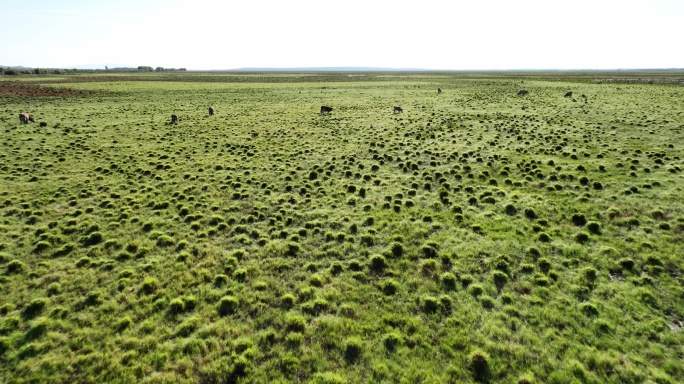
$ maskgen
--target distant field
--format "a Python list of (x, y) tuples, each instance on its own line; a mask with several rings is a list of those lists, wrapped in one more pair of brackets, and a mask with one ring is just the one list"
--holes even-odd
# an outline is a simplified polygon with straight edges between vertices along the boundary
[[(178, 382), (453, 383), (468, 382), (517, 383), (684, 383), (684, 100), (683, 73), (530, 73), (451, 74), (193, 74), (21, 77), (0, 87), (0, 383), (46, 382)], [(20, 112), (31, 112), (37, 123), (19, 124)], [(330, 114), (320, 115), (321, 104), (335, 108)], [(171, 113), (181, 120), (169, 125)], [(209, 117), (209, 104), (218, 112)]]

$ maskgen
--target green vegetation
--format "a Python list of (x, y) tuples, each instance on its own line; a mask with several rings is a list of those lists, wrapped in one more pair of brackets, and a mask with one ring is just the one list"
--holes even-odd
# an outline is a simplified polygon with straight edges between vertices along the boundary
[[(0, 83), (0, 293), (0, 382), (318, 382), (323, 383), (414, 382), (569, 383), (684, 382), (684, 269), (683, 89), (680, 74), (659, 75), (652, 84), (641, 75), (588, 73), (384, 74), (204, 74), (153, 72), (141, 74), (27, 76)], [(38, 123), (19, 124), (18, 113), (29, 111)], [(319, 114), (321, 104), (335, 108), (330, 114)], [(563, 98), (568, 90), (588, 98)], [(169, 125), (172, 112), (181, 120)], [(530, 94), (515, 96), (524, 87)]]

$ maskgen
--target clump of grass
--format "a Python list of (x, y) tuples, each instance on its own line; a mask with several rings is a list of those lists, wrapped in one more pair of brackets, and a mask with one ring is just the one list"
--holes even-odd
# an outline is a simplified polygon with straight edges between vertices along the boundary
[(497, 270), (492, 272), (492, 278), (496, 287), (500, 291), (508, 281), (508, 275), (501, 271)]
[(382, 273), (388, 266), (387, 262), (384, 256), (380, 254), (373, 254), (370, 258), (370, 268), (374, 271), (380, 273)]
[(573, 214), (571, 219), (574, 225), (579, 226), (584, 226), (587, 222), (585, 215), (577, 213), (576, 213), (574, 214)]
[(222, 316), (226, 316), (234, 314), (237, 310), (239, 302), (238, 299), (233, 296), (225, 296), (220, 299), (218, 306), (218, 313)]
[(518, 210), (513, 204), (507, 204), (504, 209), (504, 212), (508, 215), (512, 216), (516, 214), (517, 214)]
[(159, 285), (159, 283), (157, 279), (153, 277), (146, 277), (143, 282), (139, 289), (139, 293), (144, 294), (150, 294), (154, 293), (157, 289)]
[(96, 245), (100, 243), (104, 240), (104, 238), (101, 232), (97, 231), (93, 232), (88, 235), (81, 238), (81, 243), (85, 246), (92, 246)]
[(56, 282), (55, 282), (53, 283), (52, 283), (48, 286), (47, 291), (48, 296), (54, 296), (60, 294), (62, 291), (62, 287), (60, 283)]
[(315, 274), (309, 277), (309, 284), (315, 287), (321, 287), (323, 286), (325, 282), (324, 278), (321, 275)]
[(168, 235), (164, 234), (156, 238), (156, 245), (159, 247), (168, 247), (173, 246), (176, 242), (174, 238)]
[(130, 316), (123, 316), (125, 317), (119, 319), (115, 324), (115, 328), (117, 332), (122, 332), (127, 329), (131, 327), (134, 323)]
[(22, 316), (28, 319), (33, 318), (43, 311), (46, 306), (48, 302), (48, 298), (37, 298), (30, 301), (26, 306), (22, 312)]
[(174, 298), (176, 299), (172, 299), (169, 303), (169, 308), (168, 310), (171, 315), (175, 315), (181, 313), (185, 310), (185, 303), (182, 298)]
[(456, 290), (457, 279), (453, 274), (449, 272), (445, 272), (445, 273), (441, 275), (440, 280), (445, 289), (445, 290), (450, 291)]
[(490, 296), (485, 294), (479, 297), (480, 304), (486, 309), (490, 309), (494, 308), (495, 304), (495, 299)]
[(285, 325), (287, 330), (293, 332), (304, 332), (306, 327), (306, 322), (305, 318), (299, 315), (293, 314), (287, 314), (285, 320)]
[(393, 279), (387, 279), (381, 286), (382, 290), (385, 295), (395, 295), (398, 290), (400, 286), (399, 282)]
[(483, 294), (485, 292), (484, 291), (483, 287), (479, 284), (470, 284), (468, 287), (468, 291), (472, 296), (477, 297)]
[(221, 287), (227, 284), (229, 279), (229, 278), (227, 275), (223, 274), (219, 274), (214, 277), (214, 283), (213, 283), (215, 287)]
[(491, 358), (486, 352), (479, 350), (475, 350), (468, 355), (468, 367), (472, 373), (474, 380), (484, 382), (488, 381), (491, 375), (490, 366), (489, 362)]
[(404, 249), (403, 245), (399, 242), (393, 241), (389, 246), (389, 252), (388, 252), (392, 257), (396, 258), (400, 258), (404, 253)]
[(589, 234), (588, 234), (584, 232), (580, 232), (575, 235), (575, 241), (576, 241), (581, 244), (584, 244), (588, 242), (589, 240)]
[(27, 269), (26, 265), (22, 262), (18, 260), (13, 260), (6, 264), (5, 273), (5, 275), (10, 275), (19, 274), (25, 272)]
[(421, 301), (422, 301), (422, 310), (426, 313), (432, 313), (436, 312), (439, 308), (439, 302), (437, 298), (432, 296), (424, 296)]
[(281, 295), (281, 305), (284, 309), (288, 309), (292, 307), (296, 301), (296, 299), (294, 295), (288, 293)]
[(344, 341), (343, 345), (345, 360), (350, 364), (356, 363), (362, 358), (363, 354), (363, 343), (361, 339), (357, 337), (350, 337)]
[(594, 221), (590, 221), (586, 223), (586, 226), (590, 233), (597, 235), (600, 235), (601, 233), (601, 227), (599, 223)]
[(389, 332), (384, 335), (382, 339), (383, 345), (388, 351), (393, 352), (404, 343), (403, 337), (400, 333), (396, 332)]

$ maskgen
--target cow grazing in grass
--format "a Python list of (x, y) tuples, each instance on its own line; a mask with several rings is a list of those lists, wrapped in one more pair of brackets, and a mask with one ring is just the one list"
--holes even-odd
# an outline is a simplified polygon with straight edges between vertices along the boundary
[(438, 95), (442, 93), (442, 92), (441, 88), (438, 88), (437, 93), (438, 91)]
[(563, 96), (566, 98), (568, 98), (572, 97), (573, 93), (572, 91), (568, 92)]
[(329, 113), (332, 112), (333, 108), (328, 106), (321, 106), (320, 111), (321, 114)]
[(178, 119), (177, 115), (173, 114), (171, 116), (171, 122), (169, 123), (173, 124), (177, 123), (179, 119)]
[(209, 106), (208, 111), (210, 116), (213, 116), (214, 112), (214, 110), (212, 106)]
[(522, 89), (518, 91), (517, 95), (522, 96), (524, 96), (528, 94), (530, 92), (526, 91), (528, 90)]
[(403, 111), (403, 109), (399, 106), (394, 106), (394, 113), (402, 113)]
[(31, 122), (35, 122), (35, 119), (28, 113), (20, 113), (19, 115), (19, 119), (21, 124), (28, 124), (29, 120)]

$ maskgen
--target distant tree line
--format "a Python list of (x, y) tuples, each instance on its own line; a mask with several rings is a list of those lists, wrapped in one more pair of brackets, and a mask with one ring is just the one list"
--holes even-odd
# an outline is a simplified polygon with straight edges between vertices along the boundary
[[(165, 72), (182, 71), (186, 71), (186, 69), (184, 68), (178, 68), (180, 69), (173, 68), (169, 68), (157, 67), (153, 70), (156, 72)], [(139, 72), (152, 72), (153, 68), (150, 66), (139, 66), (138, 69)]]
[(6, 68), (0, 67), (0, 75), (7, 76), (32, 75), (65, 74), (90, 73), (107, 71), (108, 72), (167, 72), (186, 71), (186, 68), (169, 68), (157, 67), (154, 69), (149, 66), (140, 66), (136, 68), (111, 68), (105, 67), (105, 70), (99, 69), (70, 69), (48, 68), (27, 68), (23, 67), (19, 68), (12, 68), (8, 67)]

